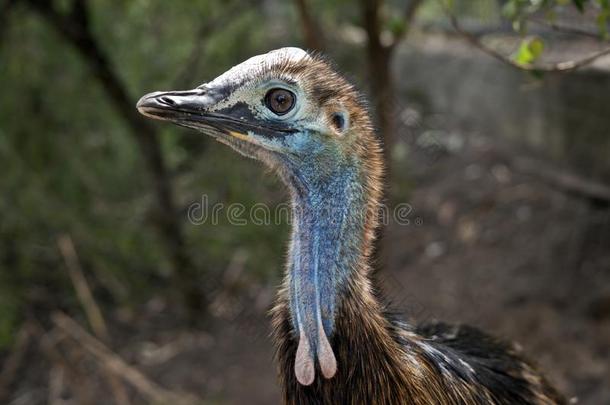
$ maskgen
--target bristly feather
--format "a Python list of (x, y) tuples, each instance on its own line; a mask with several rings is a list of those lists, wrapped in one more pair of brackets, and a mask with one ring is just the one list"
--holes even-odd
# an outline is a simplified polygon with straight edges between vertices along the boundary
[(364, 298), (361, 292), (366, 280), (353, 280), (342, 297), (342, 303), (336, 318), (337, 325), (331, 341), (339, 365), (336, 375), (331, 379), (317, 378), (310, 387), (299, 384), (293, 372), (296, 347), (297, 342), (281, 294), (273, 311), (273, 323), (283, 400), (284, 404), (304, 405), (309, 404), (415, 404), (419, 405), (492, 404), (510, 405), (515, 404), (567, 404), (561, 396), (520, 353), (517, 347), (491, 337), (471, 327), (430, 324), (414, 328), (385, 314), (374, 300)]

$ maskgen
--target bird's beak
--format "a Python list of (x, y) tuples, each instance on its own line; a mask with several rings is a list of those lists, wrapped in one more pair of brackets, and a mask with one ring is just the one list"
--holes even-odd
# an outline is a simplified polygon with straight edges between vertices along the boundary
[(142, 97), (138, 102), (136, 106), (140, 113), (151, 118), (172, 121), (183, 118), (190, 113), (206, 110), (218, 101), (206, 94), (203, 90), (196, 89), (185, 91), (160, 91), (147, 94)]
[(222, 94), (198, 88), (193, 90), (179, 91), (153, 92), (142, 97), (137, 104), (137, 108), (141, 114), (154, 119), (167, 120), (179, 125), (191, 128), (219, 132), (242, 139), (248, 138), (247, 129), (242, 121), (236, 119), (226, 112), (213, 110), (224, 98)]
[(232, 105), (226, 105), (227, 92), (222, 89), (213, 89), (202, 87), (193, 90), (181, 91), (153, 92), (144, 96), (137, 102), (137, 109), (144, 115), (151, 118), (170, 121), (178, 125), (200, 130), (215, 136), (221, 134), (258, 144), (255, 140), (255, 136), (268, 137), (276, 137), (295, 132), (293, 128), (281, 123), (271, 123), (255, 116), (244, 103), (236, 103)]

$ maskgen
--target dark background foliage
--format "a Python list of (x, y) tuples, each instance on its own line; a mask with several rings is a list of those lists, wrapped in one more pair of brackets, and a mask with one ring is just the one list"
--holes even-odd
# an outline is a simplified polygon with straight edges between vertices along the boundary
[[(391, 217), (380, 244), (381, 281), (398, 308), (411, 320), (437, 319), (469, 323), (522, 343), (567, 395), (589, 405), (610, 402), (610, 186), (610, 154), (608, 0), (347, 1), (211, 0), (185, 1), (5, 0), (0, 5), (0, 273), (0, 402), (13, 404), (198, 402), (213, 403), (272, 403), (278, 401), (266, 315), (281, 275), (289, 224), (281, 218), (261, 224), (247, 216), (261, 202), (272, 212), (288, 198), (280, 183), (257, 164), (196, 133), (142, 119), (134, 108), (138, 98), (151, 90), (193, 88), (247, 58), (281, 46), (298, 46), (326, 53), (366, 93), (390, 165), (387, 200), (390, 209), (403, 207), (401, 222)], [(192, 221), (206, 205), (206, 221)], [(236, 206), (244, 206), (245, 214), (229, 213)], [(220, 209), (217, 221), (212, 219), (212, 206)]]

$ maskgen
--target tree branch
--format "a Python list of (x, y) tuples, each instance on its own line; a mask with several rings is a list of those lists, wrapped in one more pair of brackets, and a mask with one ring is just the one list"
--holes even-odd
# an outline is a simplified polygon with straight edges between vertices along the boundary
[[(367, 36), (367, 44), (366, 48), (367, 54), (368, 82), (375, 113), (377, 132), (384, 145), (383, 151), (386, 164), (385, 177), (389, 184), (392, 174), (392, 164), (391, 153), (393, 142), (395, 118), (395, 89), (391, 67), (391, 58), (393, 54), (390, 47), (382, 43), (381, 36), (381, 8), (384, 0), (361, 0), (362, 23)], [(383, 248), (385, 246), (384, 229), (379, 228), (373, 249), (373, 262), (376, 270), (387, 264), (388, 250)]]
[(577, 60), (566, 61), (553, 64), (522, 65), (492, 48), (482, 43), (478, 38), (462, 28), (457, 18), (453, 15), (449, 14), (450, 21), (455, 31), (472, 45), (487, 54), (502, 62), (522, 70), (535, 72), (564, 73), (576, 70), (592, 63), (603, 56), (610, 55), (610, 47), (608, 47)]
[(599, 40), (601, 39), (600, 35), (596, 33), (576, 28), (558, 24), (553, 22), (547, 21), (540, 19), (531, 17), (527, 19), (536, 24), (542, 25), (548, 27), (557, 32), (569, 34), (582, 36)]
[(523, 173), (536, 177), (544, 182), (565, 193), (578, 197), (583, 198), (597, 205), (607, 207), (610, 205), (610, 187), (602, 183), (581, 176), (574, 173), (541, 163), (531, 159), (523, 158), (517, 158), (512, 162), (516, 169)]
[(381, 42), (381, 36), (380, 17), (379, 12), (382, 4), (382, 0), (362, 0), (361, 5), (363, 16), (363, 22), (364, 28), (367, 34), (367, 38), (369, 43), (369, 48), (377, 49), (383, 49), (384, 47)]
[(420, 6), (423, 2), (423, 0), (408, 0), (405, 9), (403, 16), (403, 27), (397, 34), (394, 38), (390, 46), (391, 48), (395, 48), (408, 34), (412, 27), (414, 19)]

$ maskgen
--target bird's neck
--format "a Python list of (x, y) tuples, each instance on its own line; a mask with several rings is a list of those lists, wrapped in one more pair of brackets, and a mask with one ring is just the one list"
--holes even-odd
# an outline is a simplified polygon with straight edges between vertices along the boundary
[[(369, 269), (366, 265), (372, 231), (376, 214), (363, 184), (365, 180), (357, 167), (348, 166), (339, 168), (333, 173), (311, 176), (301, 170), (290, 179), (293, 204), (293, 227), (284, 290), (294, 336), (298, 337), (294, 371), (299, 382), (304, 385), (311, 383), (315, 377), (316, 363), (325, 378), (333, 377), (338, 366), (330, 343), (336, 328), (336, 315), (349, 286), (356, 279), (367, 279), (363, 274)], [(313, 168), (312, 173), (321, 172)]]

